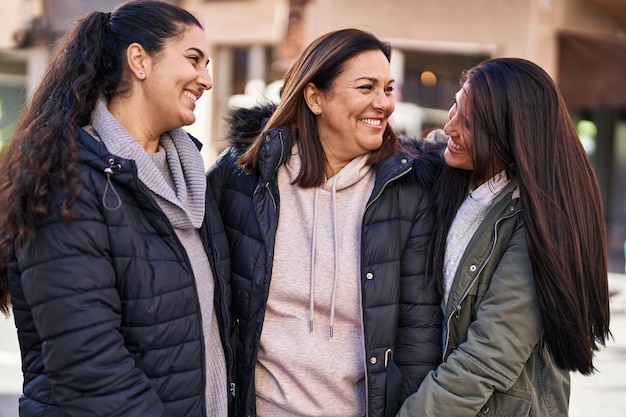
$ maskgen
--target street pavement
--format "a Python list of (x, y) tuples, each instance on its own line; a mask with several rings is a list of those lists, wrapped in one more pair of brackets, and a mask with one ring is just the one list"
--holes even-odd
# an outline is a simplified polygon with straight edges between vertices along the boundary
[(590, 416), (613, 417), (626, 417), (626, 275), (618, 274), (609, 274), (609, 289), (611, 293), (611, 318), (610, 329), (614, 338), (608, 342), (606, 347), (601, 349), (595, 357), (594, 362), (597, 372), (589, 376), (584, 376), (578, 373), (572, 374), (572, 381), (569, 417), (586, 417)]
[(13, 317), (7, 318), (0, 314), (0, 417), (18, 417), (18, 399), (21, 392), (22, 377), (21, 370), (21, 361), (19, 351), (19, 347)]
[[(614, 417), (625, 417), (626, 410), (626, 275), (618, 274), (610, 274), (609, 285), (611, 293), (611, 323), (610, 328), (613, 334), (613, 339), (608, 342), (606, 347), (598, 352), (594, 363), (598, 371), (590, 376), (584, 376), (577, 373), (572, 374), (572, 382), (569, 417), (584, 417), (591, 416)], [(0, 417), (18, 417), (18, 399), (21, 391), (22, 377), (20, 367), (20, 360), (19, 349), (13, 318), (5, 318), (0, 316)]]

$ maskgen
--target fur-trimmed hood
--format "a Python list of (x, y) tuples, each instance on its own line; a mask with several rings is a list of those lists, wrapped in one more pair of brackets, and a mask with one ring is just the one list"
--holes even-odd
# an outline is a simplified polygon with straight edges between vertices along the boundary
[(445, 164), (443, 157), (444, 146), (426, 141), (422, 138), (399, 136), (400, 150), (409, 154), (413, 160), (413, 168), (418, 182), (428, 187), (432, 187)]
[(276, 105), (271, 103), (250, 108), (241, 108), (233, 110), (226, 119), (229, 127), (227, 138), (231, 146), (238, 148), (247, 148), (262, 131), (266, 123), (276, 108)]

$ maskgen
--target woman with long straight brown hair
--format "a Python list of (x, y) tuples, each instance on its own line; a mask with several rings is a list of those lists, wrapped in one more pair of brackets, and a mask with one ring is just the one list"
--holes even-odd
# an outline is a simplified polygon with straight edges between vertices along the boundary
[(600, 193), (593, 170), (577, 135), (562, 98), (550, 76), (538, 66), (526, 60), (513, 58), (499, 58), (485, 61), (463, 74), (462, 82), (444, 130), (449, 137), (444, 157), (449, 169), (439, 178), (438, 209), (440, 223), (437, 241), (436, 271), (440, 276), (444, 292), (444, 338), (443, 363), (428, 376), (417, 392), (405, 402), (399, 416), (568, 416), (570, 371), (593, 373), (593, 354), (609, 335), (609, 316), (606, 241), (606, 229)]

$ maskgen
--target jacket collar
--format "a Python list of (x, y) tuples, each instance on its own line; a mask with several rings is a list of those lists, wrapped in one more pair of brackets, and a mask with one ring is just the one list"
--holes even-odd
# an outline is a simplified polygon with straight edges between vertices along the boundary
[[(131, 161), (120, 157), (109, 152), (103, 144), (83, 128), (79, 129), (79, 137), (77, 141), (79, 160), (84, 163), (102, 172), (111, 165), (112, 160), (124, 171), (130, 168)], [(188, 135), (199, 151), (203, 144), (189, 133)]]
[(259, 155), (258, 164), (258, 169), (261, 181), (265, 183), (274, 178), (279, 167), (284, 164), (289, 154), (293, 141), (288, 128), (274, 128), (262, 133), (263, 139)]
[(403, 174), (412, 168), (413, 158), (409, 155), (401, 151), (397, 151), (394, 155), (379, 162), (376, 168), (376, 184), (374, 191), (374, 193), (380, 184), (385, 184), (399, 175)]

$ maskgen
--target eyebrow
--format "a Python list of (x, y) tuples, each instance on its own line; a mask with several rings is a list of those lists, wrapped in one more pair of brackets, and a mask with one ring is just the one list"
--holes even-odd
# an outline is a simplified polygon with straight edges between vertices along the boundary
[(203, 58), (205, 55), (201, 49), (195, 47), (191, 47), (186, 50), (188, 51), (194, 51), (196, 52)]
[[(198, 48), (194, 47), (191, 47), (186, 50), (188, 51), (193, 51), (197, 52), (200, 57), (201, 58), (205, 58), (205, 55), (203, 51)], [(210, 61), (208, 58), (207, 61), (206, 65), (208, 65)]]
[[(354, 81), (367, 80), (373, 82), (377, 82), (379, 81), (377, 78), (364, 76), (365, 77), (359, 77), (354, 80)], [(395, 79), (391, 79), (385, 84), (395, 83)]]

